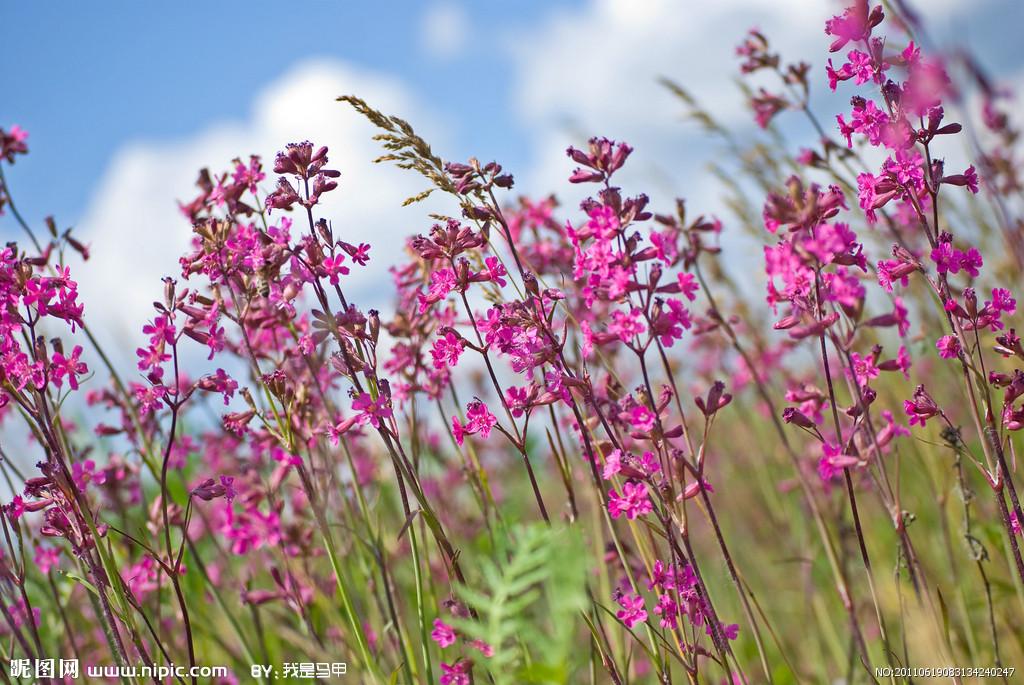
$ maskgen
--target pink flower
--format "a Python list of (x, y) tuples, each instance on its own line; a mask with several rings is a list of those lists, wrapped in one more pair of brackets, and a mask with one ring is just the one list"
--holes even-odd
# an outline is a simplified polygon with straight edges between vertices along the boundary
[(453, 628), (442, 621), (436, 618), (433, 623), (433, 629), (431, 633), (431, 637), (442, 649), (448, 647), (456, 641), (456, 634)]
[(751, 104), (754, 110), (756, 123), (762, 128), (766, 128), (776, 114), (783, 110), (788, 106), (788, 102), (784, 97), (767, 92), (764, 88), (761, 88), (758, 93), (751, 98)]
[(322, 263), (323, 268), (329, 278), (331, 284), (336, 286), (339, 282), (339, 277), (350, 273), (349, 267), (343, 266), (345, 259), (344, 253), (339, 252), (335, 255), (324, 259)]
[(696, 293), (699, 289), (699, 285), (695, 276), (690, 273), (678, 273), (677, 279), (680, 291), (690, 302), (694, 301), (696, 297)]
[(608, 511), (614, 520), (624, 514), (631, 520), (649, 513), (653, 510), (653, 506), (649, 498), (647, 486), (643, 483), (629, 481), (624, 483), (622, 496), (614, 489), (609, 491)]
[(843, 470), (857, 465), (861, 462), (855, 457), (842, 454), (841, 446), (826, 442), (822, 445), (824, 455), (819, 462), (818, 469), (821, 479), (826, 482), (835, 480), (842, 474)]
[(529, 399), (527, 389), (523, 387), (511, 386), (506, 391), (505, 396), (506, 402), (513, 417), (521, 417), (529, 406)]
[(619, 473), (621, 469), (621, 450), (615, 449), (606, 456), (602, 476), (605, 480), (609, 480), (615, 475)]
[(882, 71), (889, 69), (889, 64), (884, 62), (880, 64), (877, 70), (872, 59), (869, 55), (858, 50), (852, 50), (847, 54), (850, 71), (855, 79), (855, 84), (861, 85), (870, 81), (874, 81), (878, 83), (882, 83)]
[(1011, 291), (1001, 288), (996, 288), (992, 290), (991, 307), (997, 312), (1012, 315), (1016, 312), (1016, 301), (1012, 296)]
[(976, 194), (979, 190), (979, 183), (977, 174), (973, 164), (961, 174), (952, 175), (942, 178), (942, 182), (947, 184), (964, 187), (967, 187), (971, 193)]
[(879, 377), (879, 369), (874, 355), (870, 355), (863, 357), (855, 352), (851, 352), (852, 368), (852, 372), (859, 386), (865, 386), (873, 379)]
[(941, 411), (933, 399), (925, 389), (923, 385), (919, 385), (915, 391), (912, 400), (904, 400), (904, 406), (905, 412), (909, 418), (909, 423), (911, 426), (916, 425), (925, 426), (928, 419), (934, 416), (941, 414)]
[(672, 594), (666, 593), (658, 596), (658, 602), (654, 609), (656, 615), (660, 616), (659, 625), (664, 628), (674, 629), (677, 625), (678, 608), (676, 599)]
[(134, 387), (134, 392), (136, 399), (140, 405), (140, 409), (143, 415), (148, 414), (158, 409), (163, 399), (167, 393), (167, 388), (163, 385), (157, 385), (147, 387), (139, 385)]
[(904, 263), (894, 260), (882, 260), (877, 263), (879, 284), (889, 293), (893, 293), (893, 284), (898, 282), (901, 285), (905, 287), (909, 284), (909, 274), (917, 270), (916, 266)]
[(75, 346), (70, 356), (66, 358), (63, 354), (57, 353), (54, 354), (51, 360), (50, 370), (52, 375), (53, 381), (58, 388), (62, 387), (64, 375), (68, 377), (69, 384), (72, 390), (77, 390), (79, 387), (77, 377), (88, 372), (88, 367), (79, 358), (83, 350), (82, 346)]
[(897, 357), (897, 365), (900, 370), (906, 379), (910, 380), (909, 369), (911, 368), (912, 362), (905, 346), (900, 346)]
[(652, 451), (645, 451), (638, 461), (638, 465), (641, 471), (647, 476), (651, 476), (661, 470), (661, 465)]
[(958, 357), (961, 350), (960, 342), (954, 335), (947, 335), (942, 337), (937, 341), (936, 346), (939, 351), (940, 356), (944, 359), (950, 359)]
[(16, 520), (24, 514), (26, 510), (25, 504), (23, 499), (20, 495), (16, 495), (9, 504), (5, 505), (4, 510), (12, 520)]
[(910, 328), (910, 322), (907, 315), (908, 311), (899, 297), (893, 297), (894, 309), (893, 315), (897, 321), (898, 332), (901, 337), (906, 336)]
[(937, 271), (941, 274), (949, 273), (956, 274), (962, 269), (975, 278), (979, 275), (979, 271), (983, 264), (982, 256), (976, 248), (970, 248), (965, 252), (953, 248), (948, 239), (941, 242), (931, 251), (930, 256), (933, 262), (935, 262)]
[(485, 439), (489, 437), (491, 429), (497, 422), (496, 418), (482, 401), (473, 401), (467, 407), (467, 430), (472, 433), (478, 433)]
[(228, 405), (238, 387), (238, 383), (233, 379), (229, 377), (223, 369), (218, 368), (214, 375), (205, 376), (197, 383), (197, 387), (203, 390), (213, 392), (218, 392), (222, 394), (224, 405)]
[(15, 155), (19, 154), (23, 155), (28, 153), (28, 148), (25, 142), (28, 137), (28, 132), (15, 123), (7, 132), (0, 128), (0, 160), (5, 160), (12, 164), (15, 162)]
[(949, 273), (955, 274), (959, 272), (962, 260), (962, 253), (954, 249), (950, 242), (942, 242), (930, 252), (930, 257), (936, 265), (937, 270), (940, 274)]
[(441, 664), (442, 674), (439, 680), (440, 685), (470, 685), (469, 670), (471, 666), (471, 662), (461, 660), (452, 665), (442, 662)]
[(420, 305), (420, 313), (426, 312), (430, 305), (445, 299), (450, 292), (456, 287), (456, 273), (451, 269), (441, 269), (431, 273), (430, 284), (428, 291), (425, 295), (421, 293), (418, 297)]
[[(850, 127), (856, 132), (865, 135), (871, 145), (876, 146), (880, 144), (886, 127), (890, 120), (888, 115), (871, 100), (867, 100), (862, 106), (855, 106), (852, 111)], [(840, 127), (844, 125), (840, 119)]]
[(457, 445), (461, 446), (463, 445), (466, 432), (464, 425), (459, 420), (458, 416), (452, 416), (452, 433)]
[(473, 648), (481, 652), (485, 657), (490, 658), (494, 656), (494, 648), (483, 640), (475, 639), (468, 644)]
[(464, 348), (463, 340), (455, 333), (450, 330), (440, 338), (435, 341), (431, 351), (433, 359), (433, 365), (435, 369), (439, 369), (456, 366)]
[(834, 16), (826, 22), (825, 34), (835, 37), (829, 48), (830, 52), (837, 52), (850, 42), (857, 42), (869, 38), (873, 27), (877, 26), (885, 18), (881, 5), (871, 8), (868, 2), (855, 2), (840, 15)]
[(369, 393), (363, 392), (353, 401), (352, 409), (360, 413), (357, 419), (358, 423), (365, 425), (368, 423), (375, 428), (380, 428), (382, 419), (392, 418), (393, 414), (392, 409), (387, 406), (385, 398), (382, 396), (374, 401)]
[(192, 495), (206, 501), (211, 501), (217, 498), (224, 497), (230, 503), (235, 498), (236, 493), (233, 487), (233, 478), (224, 476), (220, 476), (220, 484), (211, 478), (207, 479), (191, 490)]
[(648, 407), (641, 405), (635, 405), (629, 413), (629, 421), (633, 428), (641, 432), (649, 432), (654, 428), (657, 417)]
[(503, 264), (501, 264), (497, 257), (491, 256), (485, 259), (486, 268), (484, 272), (488, 280), (495, 282), (499, 286), (504, 287), (507, 283), (504, 277), (508, 274)]
[(634, 308), (627, 313), (620, 310), (617, 310), (612, 313), (612, 321), (608, 327), (608, 331), (618, 336), (624, 342), (628, 342), (635, 336), (642, 335), (646, 329), (646, 327), (642, 319), (643, 313), (639, 308)]
[(974, 166), (972, 165), (965, 170), (964, 175), (967, 187), (971, 193), (977, 194), (979, 190), (979, 184), (977, 175)]
[(49, 573), (50, 569), (57, 565), (60, 557), (60, 549), (55, 547), (41, 547), (35, 547), (34, 560), (41, 573), (45, 575)]
[(982, 255), (976, 248), (972, 247), (963, 255), (962, 264), (965, 271), (973, 278), (977, 278), (983, 265)]
[(619, 600), (619, 604), (623, 608), (616, 612), (616, 617), (620, 619), (630, 630), (637, 624), (647, 620), (648, 615), (645, 609), (643, 597), (638, 594), (634, 594), (630, 596), (624, 595)]
[(236, 164), (232, 179), (235, 184), (245, 185), (251, 193), (257, 193), (257, 184), (261, 181), (265, 179), (265, 175), (262, 171), (261, 159), (257, 156), (251, 156), (248, 167), (239, 160)]
[(369, 250), (371, 249), (371, 245), (366, 243), (361, 243), (357, 246), (347, 244), (343, 242), (342, 246), (349, 254), (354, 262), (362, 266), (368, 265), (369, 258)]

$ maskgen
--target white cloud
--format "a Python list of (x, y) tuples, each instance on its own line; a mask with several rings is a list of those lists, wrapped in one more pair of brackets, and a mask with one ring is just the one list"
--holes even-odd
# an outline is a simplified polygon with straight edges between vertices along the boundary
[(735, 83), (739, 64), (734, 51), (748, 27), (757, 26), (770, 36), (773, 44), (790, 61), (819, 59), (828, 44), (821, 28), (832, 6), (822, 2), (810, 3), (799, 0), (724, 0), (712, 3), (680, 3), (673, 0), (646, 0), (629, 4), (612, 0), (595, 0), (583, 8), (553, 14), (546, 23), (510, 38), (509, 47), (517, 69), (515, 101), (525, 122), (544, 131), (539, 137), (546, 147), (536, 151), (537, 166), (530, 180), (540, 186), (564, 180), (568, 167), (563, 154), (566, 143), (579, 143), (590, 135), (601, 135), (630, 141), (636, 148), (632, 164), (634, 175), (639, 168), (648, 180), (659, 177), (675, 180), (695, 177), (713, 149), (703, 132), (691, 125), (680, 124), (681, 103), (656, 81), (662, 75), (682, 84), (725, 123), (739, 123), (749, 116)]
[[(787, 64), (803, 60), (811, 64), (812, 104), (822, 114), (842, 106), (847, 95), (833, 96), (827, 90), (824, 68), (830, 38), (824, 34), (825, 19), (842, 10), (843, 3), (805, 0), (721, 0), (701, 3), (672, 0), (592, 0), (581, 7), (554, 11), (542, 22), (506, 36), (506, 45), (515, 69), (513, 101), (532, 138), (533, 168), (522, 176), (523, 186), (539, 192), (563, 186), (571, 165), (563, 154), (566, 145), (584, 143), (589, 136), (599, 135), (631, 142), (636, 150), (620, 179), (625, 186), (679, 193), (704, 203), (694, 210), (720, 210), (715, 198), (695, 193), (694, 185), (710, 190), (705, 166), (723, 148), (695, 124), (681, 121), (684, 105), (656, 81), (664, 75), (684, 87), (721, 122), (732, 127), (753, 128), (752, 116), (737, 85), (740, 61), (734, 51), (749, 28), (758, 27)], [(929, 3), (927, 21), (951, 22), (963, 8), (951, 0)], [(782, 88), (774, 78), (764, 80), (767, 89), (777, 92)], [(792, 124), (802, 124), (794, 113), (787, 120)], [(810, 141), (811, 133), (793, 129)]]
[(467, 35), (470, 29), (469, 20), (463, 8), (450, 2), (442, 2), (429, 5), (422, 18), (420, 29), (420, 43), (423, 50), (430, 56), (440, 60), (448, 60), (457, 56), (464, 48)]
[(391, 289), (387, 267), (399, 259), (404, 236), (428, 229), (427, 204), (402, 209), (401, 201), (425, 188), (425, 182), (414, 173), (371, 163), (381, 152), (371, 137), (376, 131), (347, 105), (334, 101), (338, 95), (355, 93), (380, 110), (410, 119), (432, 143), (444, 138), (431, 124), (432, 119), (394, 79), (328, 60), (299, 64), (256, 96), (248, 119), (212, 125), (188, 138), (169, 142), (137, 142), (118, 151), (103, 177), (81, 223), (82, 237), (91, 244), (94, 257), (77, 270), (88, 320), (116, 350), (131, 355), (138, 341), (142, 323), (153, 316), (152, 302), (161, 297), (163, 275), (180, 276), (177, 258), (188, 249), (192, 228), (176, 207), (179, 199), (189, 200), (197, 193), (194, 184), (199, 169), (226, 170), (231, 159), (253, 153), (263, 156), (269, 184), (273, 179), (271, 168), (274, 154), (288, 143), (307, 139), (329, 147), (331, 166), (343, 172), (338, 190), (326, 195), (322, 215), (332, 221), (336, 235), (351, 242), (372, 243), (370, 266), (354, 270), (347, 287), (368, 301), (359, 301), (365, 307), (386, 305)]
[[(720, 118), (731, 124), (748, 124), (750, 118), (735, 84), (738, 66), (733, 50), (748, 27), (759, 26), (788, 61), (808, 60), (816, 83), (824, 80), (822, 65), (828, 44), (822, 22), (838, 5), (802, 0), (723, 0), (713, 3), (680, 3), (675, 0), (594, 0), (581, 8), (553, 10), (541, 20), (505, 36), (512, 73), (509, 86), (531, 152), (532, 168), (516, 169), (517, 187), (529, 192), (560, 191), (569, 203), (583, 188), (568, 188), (565, 180), (572, 165), (564, 156), (565, 147), (597, 134), (628, 140), (637, 148), (621, 179), (628, 191), (648, 190), (662, 211), (677, 194), (689, 198), (692, 212), (721, 212), (717, 183), (703, 168), (722, 148), (694, 125), (681, 122), (682, 105), (655, 81), (662, 74), (684, 85)], [(178, 274), (177, 257), (187, 249), (191, 229), (176, 208), (175, 200), (192, 197), (198, 168), (224, 169), (232, 157), (258, 152), (269, 162), (286, 143), (307, 138), (330, 147), (332, 161), (343, 173), (339, 190), (328, 195), (324, 210), (341, 236), (374, 244), (371, 268), (354, 273), (350, 286), (361, 289), (365, 305), (386, 306), (391, 288), (386, 268), (398, 258), (404, 236), (427, 229), (430, 205), (400, 208), (401, 200), (423, 188), (422, 180), (414, 174), (370, 163), (380, 153), (369, 125), (334, 98), (341, 93), (357, 93), (382, 110), (410, 119), (439, 150), (445, 149), (441, 127), (396, 79), (331, 60), (302, 63), (268, 86), (254, 100), (251, 112), (244, 120), (215, 124), (186, 138), (168, 142), (137, 142), (116, 153), (79, 227), (93, 248), (94, 259), (78, 270), (89, 319), (132, 354), (142, 322), (151, 316), (150, 303), (161, 295), (160, 277)], [(425, 49), (437, 57), (456, 54), (470, 28), (462, 9), (441, 0), (425, 9), (420, 30)], [(943, 0), (944, 13), (956, 11)]]

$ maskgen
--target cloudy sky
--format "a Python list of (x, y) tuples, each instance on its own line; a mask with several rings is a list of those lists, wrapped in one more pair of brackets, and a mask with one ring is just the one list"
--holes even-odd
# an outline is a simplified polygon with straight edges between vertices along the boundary
[[(375, 3), (313, 1), (298, 3), (185, 1), (173, 4), (106, 3), (104, 13), (89, 3), (5, 3), (3, 24), (0, 126), (18, 123), (29, 130), (32, 155), (19, 161), (10, 178), (23, 212), (34, 221), (53, 213), (61, 226), (74, 225), (93, 248), (94, 259), (78, 270), (90, 320), (100, 316), (109, 336), (136, 335), (165, 274), (177, 274), (176, 259), (188, 243), (189, 227), (176, 210), (176, 199), (189, 197), (199, 167), (224, 168), (232, 157), (256, 153), (269, 158), (286, 143), (307, 138), (330, 147), (333, 164), (343, 171), (342, 186), (327, 209), (337, 231), (349, 240), (375, 243), (377, 262), (353, 285), (371, 297), (387, 279), (386, 267), (403, 235), (428, 230), (427, 210), (452, 211), (450, 206), (399, 208), (401, 200), (422, 188), (418, 178), (370, 164), (377, 151), (368, 126), (333, 98), (344, 93), (356, 93), (380, 109), (408, 118), (445, 159), (497, 159), (516, 175), (518, 191), (542, 195), (561, 188), (570, 168), (563, 149), (596, 134), (628, 140), (636, 146), (630, 178), (667, 207), (675, 195), (688, 196), (698, 212), (717, 209), (713, 185), (701, 171), (718, 150), (682, 117), (679, 105), (655, 83), (663, 75), (684, 84), (722, 119), (737, 126), (749, 126), (736, 91), (734, 47), (746, 29), (755, 25), (770, 35), (789, 60), (808, 60), (823, 91), (824, 19), (838, 7), (828, 0), (594, 0), (457, 3), (433, 0)], [(926, 16), (931, 37), (945, 47), (969, 44), (990, 70), (1011, 82), (1024, 83), (1024, 55), (1017, 36), (1024, 17), (1020, 0), (929, 0)], [(0, 237), (17, 237), (8, 218), (1, 218)]]

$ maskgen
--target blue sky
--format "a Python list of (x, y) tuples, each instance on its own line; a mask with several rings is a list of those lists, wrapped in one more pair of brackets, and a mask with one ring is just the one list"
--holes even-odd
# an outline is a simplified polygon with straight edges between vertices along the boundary
[[(467, 150), (515, 133), (517, 122), (507, 114), (509, 93), (501, 86), (508, 76), (508, 65), (501, 53), (463, 36), (473, 56), (448, 60), (428, 55), (421, 36), (430, 4), (418, 2), (354, 3), (347, 2), (259, 3), (233, 1), (161, 3), (105, 3), (106, 12), (93, 3), (9, 3), (4, 10), (5, 38), (0, 43), (0, 60), (4, 65), (5, 94), (0, 105), (0, 120), (19, 123), (31, 132), (32, 155), (20, 161), (16, 179), (22, 202), (30, 212), (53, 212), (71, 222), (79, 218), (116, 148), (132, 139), (167, 140), (189, 135), (211, 121), (243, 117), (254, 91), (283, 74), (291, 65), (311, 57), (333, 57), (398, 75), (422, 98), (454, 105), (465, 101), (467, 84), (472, 84), (476, 106), (443, 106), (448, 125), (460, 131), (458, 146)], [(557, 4), (570, 7), (575, 3), (527, 2), (467, 4), (461, 9), (472, 26), (527, 27)], [(491, 29), (480, 36), (492, 40), (500, 33)], [(510, 144), (502, 151), (514, 153), (519, 147)], [(30, 200), (45, 200), (45, 209)]]
[[(294, 4), (229, 0), (210, 2), (185, 1), (170, 5), (128, 2), (96, 3), (9, 2), (4, 10), (5, 36), (0, 45), (5, 95), (0, 103), (0, 120), (29, 128), (33, 155), (20, 163), (15, 182), (29, 214), (55, 213), (68, 222), (79, 219), (116, 148), (131, 140), (167, 140), (189, 135), (209, 122), (244, 116), (252, 93), (296, 63), (311, 57), (333, 57), (399, 76), (420, 99), (431, 102), (454, 132), (452, 154), (489, 150), (514, 167), (527, 163), (523, 120), (513, 114), (513, 94), (506, 85), (513, 74), (506, 43), (557, 14), (586, 10), (582, 0), (461, 3), (466, 33), (451, 60), (425, 54), (426, 17), (439, 5), (410, 1), (371, 3), (314, 1)], [(982, 10), (932, 23), (938, 34), (954, 35), (979, 49), (994, 69), (1013, 73), (1024, 64), (1017, 33), (1024, 20), (1020, 2), (982, 2)], [(722, 36), (731, 45), (746, 26), (742, 12), (735, 12), (732, 35)], [(685, 45), (679, 45), (678, 57), (695, 56)]]
[[(33, 221), (53, 213), (62, 227), (73, 223), (93, 246), (95, 258), (78, 271), (87, 303), (121, 301), (123, 307), (91, 310), (119, 333), (137, 333), (163, 275), (176, 272), (176, 257), (187, 245), (189, 228), (176, 212), (174, 200), (187, 197), (199, 167), (224, 168), (231, 157), (255, 152), (268, 157), (292, 140), (308, 137), (331, 146), (344, 177), (330, 216), (347, 231), (347, 239), (377, 242), (379, 259), (356, 286), (376, 295), (403, 236), (430, 228), (427, 210), (452, 211), (451, 207), (398, 208), (402, 199), (422, 188), (416, 179), (372, 167), (372, 132), (333, 99), (351, 90), (412, 121), (447, 159), (497, 159), (517, 175), (517, 189), (538, 193), (563, 190), (569, 167), (563, 149), (596, 134), (630, 140), (637, 148), (629, 167), (637, 189), (652, 193), (662, 209), (677, 195), (691, 197), (698, 212), (718, 210), (715, 185), (704, 169), (719, 147), (681, 119), (679, 105), (654, 82), (662, 74), (682, 82), (725, 122), (749, 131), (752, 125), (733, 84), (738, 66), (732, 50), (749, 26), (759, 26), (789, 60), (807, 59), (819, 94), (824, 92), (825, 18), (840, 6), (828, 0), (583, 0), (456, 3), (452, 0), (371, 3), (313, 1), (300, 3), (238, 1), (157, 3), (7, 2), (3, 13), (1, 126), (17, 123), (30, 130), (30, 152), (9, 174), (21, 210)], [(927, 18), (931, 38), (946, 47), (967, 43), (997, 77), (1024, 87), (1024, 51), (1018, 46), (1024, 6), (1019, 0), (929, 0)], [(815, 96), (826, 121), (848, 96)], [(9, 218), (0, 218), (0, 237), (16, 236)]]

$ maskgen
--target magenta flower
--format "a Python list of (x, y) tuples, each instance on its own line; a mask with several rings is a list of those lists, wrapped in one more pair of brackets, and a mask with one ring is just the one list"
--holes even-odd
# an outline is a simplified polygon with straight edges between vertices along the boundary
[(942, 183), (963, 187), (967, 187), (971, 193), (976, 194), (979, 190), (979, 182), (975, 167), (972, 165), (961, 174), (950, 175), (942, 178)]
[(491, 413), (483, 402), (477, 400), (470, 403), (467, 407), (467, 430), (471, 433), (478, 433), (485, 439), (489, 437), (491, 429), (497, 422), (496, 417)]
[(430, 285), (427, 294), (420, 293), (418, 296), (420, 305), (419, 312), (424, 314), (431, 304), (441, 301), (456, 287), (456, 275), (454, 271), (450, 269), (441, 269), (431, 273)]
[(507, 283), (504, 277), (508, 274), (503, 264), (501, 264), (497, 257), (490, 256), (485, 259), (486, 268), (484, 273), (488, 280), (495, 282), (499, 287), (504, 287)]
[(637, 624), (646, 621), (648, 617), (643, 597), (637, 594), (631, 595), (624, 595), (618, 600), (622, 609), (616, 612), (616, 617), (620, 619), (630, 630)]
[(380, 428), (382, 419), (392, 418), (393, 414), (392, 409), (388, 406), (384, 397), (380, 396), (377, 400), (373, 400), (369, 393), (363, 392), (353, 401), (352, 409), (358, 412), (357, 422), (362, 425), (370, 424), (375, 428)]
[(235, 491), (232, 485), (233, 478), (221, 476), (219, 483), (211, 478), (205, 480), (196, 487), (192, 489), (191, 494), (205, 501), (211, 501), (216, 498), (225, 497), (230, 503), (236, 495)]
[(197, 387), (203, 390), (211, 392), (217, 392), (223, 394), (223, 401), (224, 405), (228, 405), (238, 387), (238, 383), (233, 379), (222, 369), (218, 368), (215, 374), (203, 377), (197, 384)]
[(617, 310), (612, 313), (612, 321), (608, 327), (608, 332), (618, 336), (620, 340), (628, 343), (633, 337), (642, 335), (645, 331), (646, 327), (643, 321), (643, 311), (635, 307), (627, 313), (620, 310)]
[(852, 368), (852, 372), (859, 386), (865, 386), (873, 379), (879, 377), (879, 369), (876, 363), (876, 359), (874, 355), (862, 356), (855, 352), (851, 352)]
[(659, 624), (662, 628), (676, 629), (677, 624), (678, 608), (676, 598), (671, 594), (667, 593), (658, 595), (658, 602), (654, 609), (654, 613), (660, 617)]
[(530, 405), (528, 390), (524, 387), (514, 386), (510, 386), (505, 393), (505, 399), (511, 413), (516, 418), (522, 417)]
[(865, 40), (870, 37), (873, 28), (882, 22), (884, 15), (881, 4), (869, 10), (869, 3), (865, 1), (859, 1), (854, 3), (840, 15), (834, 16), (826, 22), (826, 34), (835, 37), (829, 48), (830, 52), (837, 52), (849, 43)]
[(871, 56), (858, 50), (852, 50), (847, 54), (849, 71), (853, 75), (855, 85), (861, 85), (870, 81), (882, 84), (883, 78), (882, 72), (890, 67), (888, 63), (882, 62), (877, 66)]
[(366, 266), (370, 259), (369, 252), (372, 246), (367, 243), (361, 243), (357, 246), (342, 242), (339, 244), (349, 255), (353, 261), (361, 266)]
[(70, 356), (66, 357), (62, 354), (56, 352), (51, 359), (50, 372), (57, 388), (62, 387), (64, 377), (67, 376), (69, 384), (72, 390), (78, 390), (78, 377), (88, 372), (88, 367), (79, 359), (83, 350), (82, 346), (75, 346)]
[(981, 253), (977, 248), (971, 247), (963, 254), (962, 265), (965, 271), (973, 278), (977, 278), (983, 265), (983, 259)]
[(322, 266), (332, 285), (338, 285), (340, 276), (350, 274), (349, 268), (343, 265), (345, 258), (344, 254), (339, 252), (333, 256), (327, 257), (322, 261)]
[(906, 347), (901, 345), (898, 351), (897, 362), (897, 366), (902, 373), (905, 379), (909, 380), (910, 378), (909, 369), (911, 368), (912, 362), (908, 352), (907, 352)]
[(5, 160), (9, 163), (14, 164), (15, 160), (15, 155), (24, 155), (28, 153), (28, 148), (25, 142), (30, 134), (25, 130), (16, 124), (6, 131), (0, 127), (0, 160)]
[(1001, 288), (996, 288), (992, 290), (992, 299), (989, 304), (995, 312), (1004, 313), (1010, 315), (1014, 314), (1016, 310), (1016, 301), (1012, 296), (1011, 291)]
[(442, 621), (438, 618), (434, 618), (433, 629), (431, 633), (431, 637), (442, 649), (448, 647), (456, 641), (456, 634), (453, 628)]
[(609, 480), (621, 471), (621, 460), (622, 452), (618, 449), (614, 449), (606, 456), (602, 476), (605, 480)]
[(677, 280), (680, 291), (688, 300), (692, 302), (696, 299), (696, 293), (700, 287), (696, 277), (690, 273), (682, 272), (677, 275)]
[(842, 473), (844, 469), (853, 467), (859, 464), (859, 460), (855, 457), (842, 454), (842, 448), (838, 445), (827, 442), (822, 445), (824, 455), (819, 459), (818, 471), (820, 476), (823, 481), (828, 482), (836, 480)]
[(468, 674), (472, 663), (464, 660), (460, 660), (453, 664), (441, 663), (442, 674), (439, 680), (440, 685), (470, 685), (471, 680)]
[(904, 401), (904, 409), (909, 419), (910, 426), (916, 425), (925, 426), (928, 419), (934, 416), (941, 414), (941, 411), (933, 399), (925, 389), (923, 385), (919, 385), (916, 389), (912, 399)]
[(12, 501), (3, 507), (5, 512), (12, 520), (16, 520), (24, 514), (26, 510), (25, 504), (23, 499), (20, 495), (16, 495), (12, 500)]
[(247, 166), (239, 160), (236, 163), (232, 178), (233, 182), (238, 185), (244, 186), (252, 193), (256, 193), (258, 184), (265, 179), (265, 175), (262, 170), (262, 166), (260, 157), (254, 155), (250, 157), (250, 161)]
[(452, 416), (452, 434), (458, 446), (463, 446), (466, 433), (465, 426), (462, 424), (457, 416)]
[(464, 348), (464, 343), (461, 337), (451, 330), (448, 330), (443, 336), (434, 342), (431, 352), (434, 368), (439, 369), (456, 366)]
[(629, 422), (634, 429), (641, 432), (650, 432), (654, 427), (656, 423), (657, 417), (648, 407), (641, 405), (636, 405), (630, 411), (628, 418)]
[(608, 511), (614, 520), (624, 514), (628, 519), (632, 520), (649, 513), (654, 509), (650, 500), (647, 487), (644, 483), (628, 481), (622, 487), (623, 492), (621, 497), (615, 489), (609, 491)]
[(963, 174), (966, 186), (971, 193), (977, 194), (979, 190), (979, 181), (974, 167), (972, 164)]
[(936, 342), (936, 346), (939, 351), (940, 357), (947, 359), (957, 358), (961, 350), (960, 342), (954, 335), (945, 335)]
[(133, 388), (136, 400), (139, 402), (141, 411), (144, 416), (158, 409), (167, 393), (167, 388), (162, 385), (155, 385), (148, 387), (137, 385)]
[(52, 568), (58, 564), (61, 550), (55, 547), (46, 547), (40, 546), (35, 548), (33, 559), (37, 567), (43, 575), (48, 574)]

